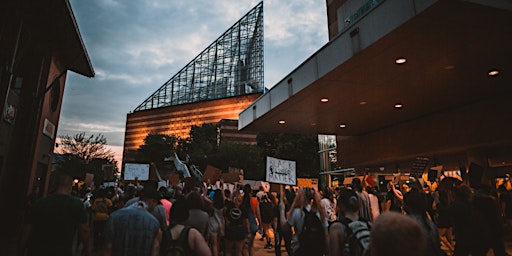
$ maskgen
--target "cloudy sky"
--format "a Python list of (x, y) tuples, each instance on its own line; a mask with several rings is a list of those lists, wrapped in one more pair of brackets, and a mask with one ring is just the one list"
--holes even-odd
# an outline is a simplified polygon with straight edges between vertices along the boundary
[[(250, 10), (261, 1), (252, 0), (69, 0), (81, 34), (96, 74), (95, 78), (88, 78), (69, 72), (66, 85), (58, 131), (59, 136), (76, 134), (82, 132), (88, 134), (103, 134), (114, 151), (121, 152), (123, 144), (126, 118), (127, 113), (133, 110), (165, 82), (175, 74)], [(271, 88), (315, 52), (328, 41), (326, 9), (325, 0), (264, 0), (264, 65), (265, 87)]]

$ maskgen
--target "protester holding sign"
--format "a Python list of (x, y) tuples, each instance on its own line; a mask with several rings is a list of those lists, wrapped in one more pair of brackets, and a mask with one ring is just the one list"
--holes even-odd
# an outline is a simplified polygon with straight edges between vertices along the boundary
[[(321, 199), (319, 193), (309, 188), (299, 188), (297, 194), (289, 212), (285, 216), (285, 206), (281, 201), (280, 206), (280, 222), (284, 229), (294, 228), (295, 232), (292, 238), (292, 247), (295, 255), (322, 255), (327, 251), (328, 245), (328, 237), (327, 230), (328, 224), (324, 209), (321, 204)], [(307, 223), (306, 220), (306, 214), (313, 214), (319, 219), (323, 226), (323, 231), (307, 237), (314, 237), (314, 239), (310, 239), (307, 243), (300, 236), (309, 235), (304, 232)]]

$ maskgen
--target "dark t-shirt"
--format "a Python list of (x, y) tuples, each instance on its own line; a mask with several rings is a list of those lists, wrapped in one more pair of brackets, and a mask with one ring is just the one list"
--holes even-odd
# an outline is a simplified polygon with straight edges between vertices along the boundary
[(245, 219), (243, 215), (243, 211), (239, 208), (236, 207), (234, 203), (227, 204), (226, 213), (227, 226), (225, 228), (225, 239), (231, 241), (241, 241), (246, 237), (247, 233), (247, 229), (244, 225)]
[(390, 211), (402, 212), (400, 211), (402, 211), (401, 206), (402, 208), (402, 202), (397, 198), (392, 190), (389, 190), (387, 194), (387, 200), (391, 200)]
[(32, 225), (31, 235), (28, 246), (29, 248), (29, 255), (72, 255), (72, 242), (77, 229), (78, 223), (87, 223), (87, 214), (80, 199), (71, 195), (59, 194), (52, 194), (47, 197), (37, 201), (27, 216), (27, 223)]
[(439, 228), (448, 228), (452, 227), (452, 219), (450, 210), (448, 205), (447, 205), (443, 203), (439, 203), (436, 205), (437, 211), (437, 223), (436, 223)]
[(266, 202), (262, 202), (259, 204), (261, 217), (262, 218), (262, 222), (267, 224), (272, 222), (272, 221), (274, 217), (273, 205), (272, 204), (270, 201), (264, 201)]
[(160, 254), (164, 256), (170, 246), (174, 243), (178, 244), (184, 251), (186, 255), (195, 255), (189, 244), (189, 232), (191, 228), (192, 227), (189, 227), (185, 226), (182, 230), (179, 236), (180, 237), (175, 237), (175, 239), (172, 238), (171, 229), (173, 228), (169, 228), (165, 230), (162, 234), (161, 250)]
[(505, 191), (501, 193), (500, 198), (500, 203), (505, 205), (504, 210), (506, 219), (512, 219), (512, 196), (510, 191)]

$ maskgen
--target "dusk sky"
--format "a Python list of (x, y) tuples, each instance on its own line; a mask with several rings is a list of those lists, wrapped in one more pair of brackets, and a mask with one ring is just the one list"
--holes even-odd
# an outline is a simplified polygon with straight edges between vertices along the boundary
[[(260, 2), (252, 0), (126, 0), (69, 0), (71, 4), (79, 29), (96, 74), (95, 78), (87, 78), (69, 71), (68, 74), (57, 136), (73, 135), (84, 131), (87, 135), (102, 133), (114, 151), (120, 153), (123, 145), (126, 119), (126, 115), (133, 110), (244, 15)], [(272, 87), (319, 49), (328, 41), (326, 7), (325, 0), (264, 0), (264, 56), (265, 60), (264, 79), (266, 88)]]

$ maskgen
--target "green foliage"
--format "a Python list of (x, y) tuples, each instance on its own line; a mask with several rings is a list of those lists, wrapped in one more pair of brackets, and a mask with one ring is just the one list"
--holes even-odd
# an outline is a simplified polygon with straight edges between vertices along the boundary
[(244, 179), (253, 179), (260, 180), (265, 178), (265, 159), (263, 156), (263, 150), (255, 145), (224, 142), (220, 144), (217, 154), (213, 155), (208, 158), (210, 164), (224, 170), (228, 170), (229, 167), (239, 168), (244, 170)]
[(101, 167), (102, 164), (112, 164), (117, 167), (117, 162), (115, 159), (115, 153), (106, 147), (107, 141), (105, 137), (102, 134), (86, 136), (85, 131), (72, 136), (66, 135), (60, 137), (60, 140), (58, 150), (64, 157), (57, 158), (57, 168), (65, 170), (74, 177), (85, 178), (85, 173), (90, 172), (95, 174), (95, 176), (102, 178)]
[(218, 130), (216, 126), (212, 124), (204, 124), (200, 126), (192, 126), (190, 132), (190, 138), (186, 139), (179, 143), (182, 151), (180, 152), (179, 156), (184, 159), (187, 154), (190, 158), (190, 159), (200, 170), (204, 170), (209, 161), (208, 157), (217, 153), (218, 147)]
[(161, 134), (148, 134), (144, 140), (144, 144), (140, 146), (137, 152), (137, 161), (141, 162), (152, 163), (161, 163), (167, 157), (173, 155), (178, 139), (176, 136), (172, 136)]
[(204, 124), (200, 126), (193, 126), (190, 131), (190, 138), (183, 139), (161, 134), (151, 134), (146, 137), (145, 142), (138, 150), (139, 162), (154, 162), (160, 169), (163, 164), (163, 158), (172, 155), (175, 151), (181, 160), (189, 160), (203, 172), (208, 164), (227, 171), (229, 167), (244, 169), (245, 178), (260, 180), (265, 179), (266, 156), (270, 156), (283, 159), (297, 161), (297, 175), (301, 177), (317, 177), (319, 168), (318, 143), (316, 135), (306, 135), (261, 133), (257, 138), (258, 145), (251, 145), (225, 142), (219, 143), (218, 128), (212, 124)]
[(317, 177), (319, 168), (318, 144), (317, 135), (303, 135), (295, 134), (273, 133), (260, 133), (257, 138), (258, 146), (263, 149), (264, 155), (282, 159), (296, 161), (297, 176), (302, 177)]

